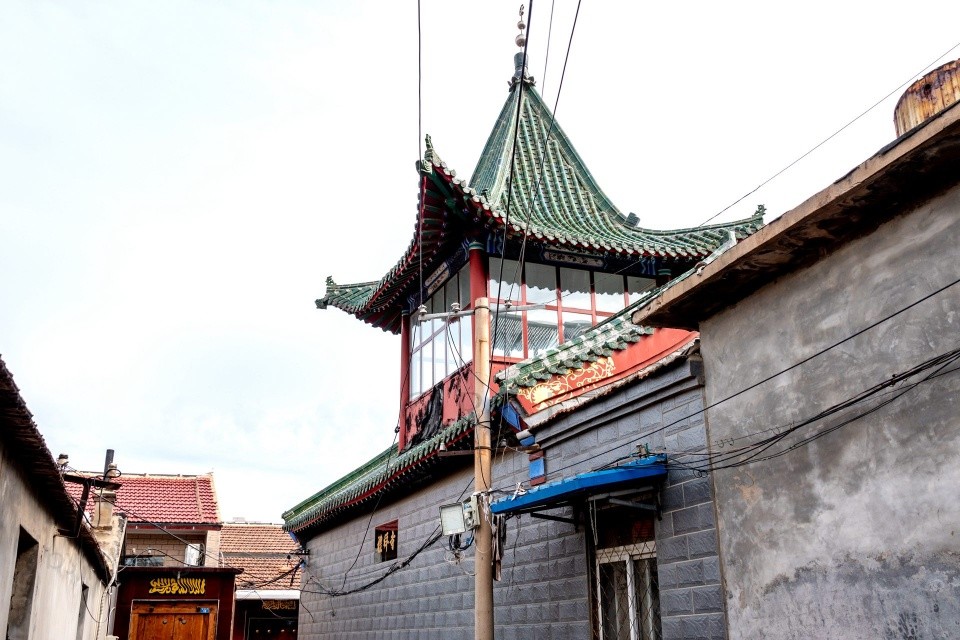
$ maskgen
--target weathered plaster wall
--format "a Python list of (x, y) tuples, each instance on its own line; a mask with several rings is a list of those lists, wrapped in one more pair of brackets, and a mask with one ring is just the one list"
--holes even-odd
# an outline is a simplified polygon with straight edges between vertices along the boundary
[[(714, 473), (731, 638), (911, 639), (960, 637), (960, 439), (960, 374), (954, 372), (927, 382), (887, 406), (782, 457)], [(851, 243), (808, 268), (769, 285), (701, 325), (709, 405), (824, 348), (901, 309), (960, 276), (960, 188), (949, 193)], [(778, 427), (806, 418), (932, 356), (960, 347), (960, 284), (762, 386), (708, 410), (707, 421), (715, 452), (719, 443)], [(838, 422), (833, 418), (804, 429), (803, 435)]]
[[(28, 479), (22, 474), (22, 470), (0, 450), (0, 511), (4, 515), (0, 520), (0, 630), (7, 630), (9, 607), (20, 527), (24, 529), (38, 542), (39, 550), (33, 596), (33, 608), (30, 620), (30, 638), (76, 638), (82, 585), (89, 587), (87, 602), (91, 613), (84, 616), (82, 637), (86, 640), (99, 640), (105, 637), (107, 608), (99, 609), (104, 586), (74, 540), (57, 535), (57, 526), (32, 490)], [(102, 616), (102, 622), (97, 636), (97, 615)]]
[[(315, 537), (307, 543), (310, 552), (301, 599), (300, 637), (310, 639), (329, 638), (441, 639), (473, 638), (473, 595), (472, 548), (459, 567), (452, 563), (445, 538), (416, 558), (411, 565), (364, 592), (333, 598), (316, 593), (320, 584), (327, 589), (353, 588), (379, 575), (384, 565), (374, 562), (374, 527), (395, 519), (399, 520), (399, 559), (407, 557), (437, 528), (440, 506), (473, 492), (472, 466), (377, 510)], [(591, 470), (626, 455), (641, 441), (676, 452), (702, 447), (705, 441), (701, 389), (684, 362), (626, 387), (540, 430), (538, 440), (545, 448), (549, 480)], [(585, 527), (523, 516), (509, 520), (502, 578), (494, 587), (497, 638), (503, 640), (552, 639), (582, 639), (591, 637), (590, 583), (594, 572), (588, 565)], [(710, 483), (685, 471), (672, 472), (664, 493), (664, 519), (656, 525), (664, 639), (725, 638)], [(495, 458), (493, 487), (508, 489), (529, 478), (527, 455), (508, 452)], [(643, 441), (638, 436), (673, 422), (671, 429)], [(345, 582), (342, 576), (356, 562)]]

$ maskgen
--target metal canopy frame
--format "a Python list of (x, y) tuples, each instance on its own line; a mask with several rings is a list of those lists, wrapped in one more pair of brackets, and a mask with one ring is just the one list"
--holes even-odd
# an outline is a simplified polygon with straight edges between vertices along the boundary
[[(660, 505), (659, 494), (656, 490), (667, 474), (665, 454), (645, 457), (618, 467), (587, 472), (535, 487), (524, 494), (502, 499), (491, 504), (491, 512), (495, 514), (515, 515), (528, 514), (538, 518), (576, 524), (579, 509), (586, 503), (604, 501), (608, 503), (654, 512), (660, 517)], [(628, 500), (628, 496), (633, 496), (646, 491), (653, 491), (655, 496), (653, 503)], [(569, 506), (574, 508), (573, 518), (543, 512)]]

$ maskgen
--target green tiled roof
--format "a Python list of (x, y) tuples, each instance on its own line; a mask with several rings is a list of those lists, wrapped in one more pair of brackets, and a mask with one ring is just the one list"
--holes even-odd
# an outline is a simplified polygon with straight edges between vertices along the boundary
[[(474, 197), (477, 204), (490, 210), (492, 218), (505, 225), (508, 203), (510, 208), (509, 231), (551, 243), (607, 252), (674, 257), (704, 257), (725, 239), (724, 229), (733, 229), (741, 239), (762, 227), (762, 219), (756, 216), (735, 222), (695, 228), (664, 231), (642, 228), (628, 224), (624, 216), (602, 191), (566, 135), (557, 123), (535, 88), (525, 83), (520, 104), (519, 133), (516, 132), (518, 100), (515, 94), (520, 85), (516, 84), (504, 105), (469, 184), (460, 183), (466, 193)], [(511, 156), (514, 179), (510, 185)]]
[[(399, 332), (402, 301), (416, 289), (420, 261), (428, 271), (459, 246), (468, 232), (503, 235), (515, 242), (525, 236), (531, 241), (550, 247), (630, 258), (651, 257), (688, 266), (707, 256), (733, 233), (738, 240), (749, 236), (763, 226), (761, 213), (735, 222), (675, 230), (653, 230), (632, 225), (601, 190), (562, 129), (552, 119), (551, 112), (530, 82), (514, 82), (470, 181), (462, 180), (440, 159), (428, 136), (424, 160), (419, 163), (421, 184), (419, 215), (411, 243), (399, 262), (380, 281), (338, 286), (329, 278), (326, 296), (316, 301), (319, 308), (335, 306), (388, 331)], [(511, 165), (515, 178), (509, 180)], [(519, 129), (516, 115), (520, 108)]]
[(334, 306), (350, 313), (356, 313), (363, 309), (376, 289), (377, 282), (360, 283), (348, 285), (337, 285), (332, 277), (328, 276), (326, 280), (326, 290), (324, 298), (316, 300), (317, 308), (324, 309), (329, 305)]
[(321, 524), (340, 513), (403, 485), (405, 476), (418, 467), (435, 459), (441, 443), (449, 444), (464, 439), (470, 434), (476, 421), (474, 416), (470, 415), (450, 424), (433, 437), (397, 455), (395, 447), (389, 448), (359, 468), (320, 491), (283, 514), (284, 530), (296, 532)]
[(569, 371), (583, 367), (585, 363), (593, 362), (602, 357), (610, 356), (613, 352), (624, 350), (631, 344), (639, 341), (643, 335), (653, 334), (652, 328), (635, 325), (631, 319), (632, 313), (655, 296), (653, 292), (648, 292), (642, 299), (633, 303), (616, 315), (586, 331), (575, 339), (563, 343), (539, 356), (532, 357), (510, 366), (497, 374), (496, 381), (501, 387), (501, 393), (510, 393), (521, 387), (530, 387), (556, 376), (566, 375)]

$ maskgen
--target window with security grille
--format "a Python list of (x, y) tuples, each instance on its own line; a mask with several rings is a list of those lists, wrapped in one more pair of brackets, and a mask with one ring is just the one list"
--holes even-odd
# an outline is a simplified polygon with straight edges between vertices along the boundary
[(654, 541), (610, 549), (604, 549), (597, 552), (596, 571), (597, 591), (597, 616), (600, 640), (660, 640), (661, 632), (655, 548)]
[(637, 514), (637, 509), (607, 506), (597, 506), (595, 502), (590, 508), (590, 520), (594, 545), (595, 638), (599, 640), (661, 640), (661, 626), (654, 531), (654, 523), (652, 518)]

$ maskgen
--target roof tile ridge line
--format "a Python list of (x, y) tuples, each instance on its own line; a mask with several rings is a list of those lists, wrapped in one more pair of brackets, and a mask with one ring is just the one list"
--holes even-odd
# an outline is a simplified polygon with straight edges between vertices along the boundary
[[(399, 470), (403, 469), (407, 465), (422, 459), (438, 448), (441, 441), (445, 441), (446, 437), (476, 424), (475, 414), (471, 413), (451, 423), (437, 434), (429, 439), (413, 447), (394, 459), (392, 464), (388, 460), (382, 463), (370, 472), (358, 476), (355, 481), (321, 499), (314, 504), (289, 518), (285, 524), (285, 528), (300, 526), (302, 522), (317, 515), (337, 499), (352, 492), (363, 491), (376, 488), (377, 482), (370, 483), (371, 479), (377, 479), (382, 485)], [(404, 464), (399, 464), (402, 459)]]
[(285, 521), (282, 526), (286, 526), (286, 521), (288, 521), (300, 512), (313, 506), (311, 503), (317, 502), (324, 493), (338, 491), (337, 487), (348, 485), (351, 479), (355, 479), (364, 476), (366, 468), (375, 466), (379, 469), (380, 460), (392, 454), (396, 445), (392, 445), (363, 464), (337, 479), (291, 508), (284, 512), (281, 516)]
[[(556, 351), (528, 361), (517, 363), (517, 371), (511, 375), (509, 379), (503, 379), (505, 385), (509, 385), (514, 378), (524, 377), (539, 373), (551, 373), (548, 364), (551, 360), (555, 360), (557, 364), (561, 364), (570, 359), (579, 359), (578, 356), (591, 353), (595, 347), (606, 342), (609, 337), (618, 337), (623, 334), (612, 329), (600, 332), (584, 334), (559, 346)], [(638, 325), (632, 325), (641, 331), (642, 335), (651, 335), (654, 329)], [(576, 368), (564, 365), (567, 370)], [(620, 351), (627, 347), (614, 349)], [(562, 359), (563, 354), (569, 356)]]
[(331, 287), (339, 290), (342, 289), (350, 289), (374, 286), (378, 284), (380, 280), (362, 282), (341, 284), (334, 281), (332, 276), (327, 276), (326, 285), (328, 292)]
[[(477, 185), (484, 176), (479, 173), (482, 168), (489, 171), (492, 158), (497, 157), (502, 157), (507, 144), (512, 145), (512, 134), (515, 124), (515, 111), (518, 101), (513, 95), (514, 87), (510, 88), (507, 99), (485, 143), (469, 181), (471, 185)], [(492, 203), (503, 188), (504, 172), (503, 162), (495, 164), (491, 184), (485, 185), (491, 197), (489, 199)]]
[[(121, 478), (160, 479), (179, 479), (189, 481), (199, 477), (210, 476), (210, 473), (198, 474), (168, 473), (132, 472), (124, 472)], [(102, 471), (83, 471), (79, 473), (85, 474), (102, 475)]]
[(548, 132), (548, 140), (553, 138), (570, 157), (576, 167), (583, 175), (587, 183), (591, 196), (597, 200), (597, 205), (604, 204), (609, 207), (598, 206), (598, 209), (623, 216), (619, 209), (600, 187), (583, 159), (576, 150), (572, 142), (559, 123), (553, 112), (543, 101), (535, 87), (530, 87), (526, 93), (528, 97), (533, 96), (536, 100), (538, 107), (550, 116), (552, 124)]
[(752, 216), (727, 222), (716, 223), (709, 225), (676, 229), (672, 230), (661, 230), (638, 227), (633, 228), (637, 231), (659, 236), (701, 232), (715, 230), (723, 230), (732, 227), (749, 225), (759, 222), (763, 225), (763, 214), (754, 213)]
[(211, 495), (213, 502), (214, 512), (216, 520), (219, 524), (223, 521), (219, 506), (219, 502), (216, 491), (214, 476), (212, 471), (205, 475), (207, 475), (209, 479)]

